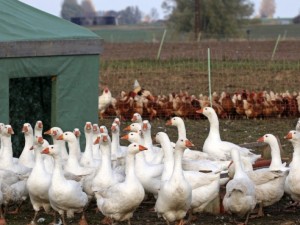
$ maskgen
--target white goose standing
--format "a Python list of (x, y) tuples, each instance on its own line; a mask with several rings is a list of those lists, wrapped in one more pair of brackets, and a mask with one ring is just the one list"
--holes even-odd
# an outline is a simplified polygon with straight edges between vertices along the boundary
[(106, 216), (115, 220), (119, 221), (123, 221), (127, 220), (129, 225), (135, 209), (140, 205), (144, 198), (145, 193), (142, 185), (137, 177), (136, 178), (134, 163), (135, 159), (135, 155), (141, 151), (147, 150), (147, 148), (136, 143), (133, 143), (128, 146), (128, 152), (126, 158), (126, 177), (124, 182), (120, 183), (110, 186), (107, 190), (103, 191), (96, 191), (97, 205), (101, 212)]
[(35, 163), (35, 159), (34, 152), (33, 153), (30, 149), (33, 145), (33, 131), (32, 126), (28, 123), (24, 123), (22, 130), (23, 134), (24, 132), (25, 141), (25, 145), (19, 158), (19, 163), (29, 168), (33, 168)]
[(189, 147), (191, 147), (194, 145), (187, 139), (179, 139), (176, 143), (174, 157), (174, 165), (172, 174), (169, 180), (163, 181), (161, 183), (156, 202), (155, 207), (155, 211), (166, 220), (167, 224), (170, 222), (179, 221), (178, 224), (180, 225), (184, 224), (183, 219), (185, 216), (191, 205), (192, 199), (192, 190), (191, 186), (185, 178), (182, 169), (182, 158), (184, 150)]
[(26, 184), (28, 191), (31, 203), (35, 212), (34, 216), (30, 224), (37, 224), (36, 218), (41, 207), (44, 209), (46, 213), (49, 213), (51, 208), (49, 198), (48, 192), (51, 182), (51, 174), (46, 171), (43, 159), (42, 158), (41, 151), (48, 146), (48, 142), (44, 142), (43, 138), (40, 136), (36, 138), (35, 144), (32, 148), (35, 152), (35, 165), (28, 179)]
[[(50, 203), (52, 208), (59, 213), (62, 218), (63, 225), (66, 225), (65, 217), (64, 215), (66, 211), (68, 218), (73, 218), (75, 213), (79, 213), (83, 212), (88, 203), (88, 198), (86, 194), (82, 190), (80, 183), (73, 180), (66, 180), (63, 173), (62, 163), (60, 149), (57, 145), (50, 145), (42, 151), (42, 154), (50, 154), (54, 159), (55, 164), (50, 187), (48, 192), (49, 196)], [(82, 214), (81, 220), (85, 220), (84, 214)]]
[(214, 109), (210, 107), (205, 107), (197, 111), (197, 113), (201, 113), (207, 117), (209, 121), (210, 125), (210, 127), (209, 134), (204, 143), (203, 147), (203, 151), (209, 154), (209, 155), (217, 160), (230, 160), (231, 158), (231, 154), (230, 152), (232, 148), (237, 148), (240, 152), (241, 156), (246, 157), (252, 163), (254, 163), (257, 159), (261, 158), (261, 155), (258, 155), (251, 152), (251, 150), (243, 147), (241, 147), (233, 143), (221, 140), (219, 128), (219, 122), (218, 117)]
[(65, 161), (68, 159), (68, 154), (66, 146), (66, 143), (64, 141), (58, 140), (57, 139), (63, 132), (61, 128), (59, 127), (52, 127), (52, 128), (45, 132), (43, 133), (50, 135), (52, 137), (53, 143), (54, 145), (58, 145), (60, 149), (61, 159)]
[(284, 189), (287, 194), (290, 195), (293, 200), (297, 202), (300, 202), (300, 175), (299, 177), (300, 171), (300, 132), (295, 130), (292, 130), (284, 137), (292, 143), (293, 147), (293, 154), (292, 161), (289, 166), (290, 168), (289, 173), (285, 181), (285, 184)]
[(81, 132), (80, 132), (79, 128), (74, 128), (73, 132), (76, 137), (78, 146), (77, 148), (76, 155), (77, 159), (80, 160), (82, 154), (81, 150), (80, 141)]
[(235, 173), (233, 179), (228, 182), (226, 186), (226, 193), (223, 199), (223, 204), (225, 211), (231, 214), (237, 215), (241, 217), (247, 216), (245, 221), (244, 224), (247, 224), (249, 216), (252, 211), (256, 205), (255, 190), (255, 186), (252, 180), (248, 176), (244, 170), (240, 158), (240, 153), (239, 149), (233, 148), (231, 151), (232, 160), (233, 160), (235, 168)]
[(93, 154), (92, 150), (93, 142), (92, 137), (93, 139), (92, 124), (91, 122), (86, 122), (84, 129), (86, 140), (85, 150), (82, 155), (80, 160), (80, 164), (85, 167), (95, 167), (95, 168), (99, 165), (100, 161), (93, 158)]

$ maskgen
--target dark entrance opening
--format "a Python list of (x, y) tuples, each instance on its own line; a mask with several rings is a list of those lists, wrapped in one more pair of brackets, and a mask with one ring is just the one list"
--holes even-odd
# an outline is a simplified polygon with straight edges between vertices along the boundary
[(50, 129), (51, 123), (51, 77), (29, 77), (25, 78), (14, 78), (9, 80), (9, 121), (15, 133), (12, 138), (14, 157), (19, 157), (23, 149), (25, 142), (24, 135), (22, 132), (22, 128), (24, 123), (30, 123), (33, 128), (34, 128), (36, 121), (41, 120), (44, 126), (44, 131)]

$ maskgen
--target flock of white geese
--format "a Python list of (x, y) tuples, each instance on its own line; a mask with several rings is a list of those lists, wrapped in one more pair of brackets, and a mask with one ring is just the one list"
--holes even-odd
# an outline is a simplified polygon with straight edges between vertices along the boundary
[[(49, 130), (43, 132), (43, 124), (39, 120), (33, 128), (29, 123), (24, 123), (22, 131), (25, 137), (25, 146), (19, 158), (13, 158), (13, 152), (11, 138), (14, 132), (11, 126), (0, 123), (0, 188), (1, 219), (0, 224), (5, 224), (5, 214), (9, 205), (14, 204), (17, 208), (28, 196), (35, 212), (30, 224), (37, 224), (38, 212), (43, 208), (47, 214), (53, 210), (59, 214), (63, 225), (67, 224), (65, 217), (72, 218), (75, 213), (82, 213), (79, 225), (88, 224), (85, 216), (85, 212), (91, 201), (96, 200), (99, 211), (105, 216), (105, 222), (109, 224), (120, 221), (130, 221), (135, 211), (143, 201), (146, 195), (153, 195), (155, 199), (154, 211), (169, 224), (174, 223), (181, 225), (192, 222), (194, 213), (203, 212), (219, 195), (220, 185), (226, 185), (226, 193), (222, 202), (226, 212), (244, 218), (246, 225), (250, 214), (258, 204), (258, 211), (257, 216), (263, 216), (263, 207), (271, 205), (279, 201), (286, 192), (296, 202), (300, 200), (300, 131), (295, 130), (289, 131), (285, 138), (292, 142), (294, 149), (292, 162), (287, 166), (281, 159), (279, 145), (275, 136), (271, 134), (265, 135), (257, 140), (270, 145), (272, 159), (269, 167), (253, 170), (252, 166), (261, 156), (230, 142), (222, 141), (220, 135), (218, 118), (213, 108), (206, 107), (196, 112), (204, 114), (208, 119), (210, 124), (209, 134), (203, 145), (203, 151), (188, 149), (194, 145), (187, 139), (184, 121), (179, 117), (174, 117), (167, 121), (166, 125), (176, 126), (178, 130), (178, 139), (176, 143), (171, 142), (167, 133), (163, 132), (156, 133), (154, 140), (160, 145), (152, 145), (151, 124), (146, 120), (142, 120), (141, 115), (135, 113), (132, 118), (132, 124), (122, 129), (129, 132), (125, 135), (120, 137), (120, 121), (117, 117), (113, 122), (110, 130), (111, 137), (106, 126), (100, 126), (86, 122), (84, 129), (86, 144), (83, 152), (80, 148), (80, 131), (76, 128), (72, 131), (63, 132), (59, 127), (53, 127)], [(43, 134), (51, 135), (53, 142), (52, 146), (43, 138)], [(120, 138), (129, 141), (129, 146), (120, 146)], [(52, 224), (56, 223), (55, 215)]]

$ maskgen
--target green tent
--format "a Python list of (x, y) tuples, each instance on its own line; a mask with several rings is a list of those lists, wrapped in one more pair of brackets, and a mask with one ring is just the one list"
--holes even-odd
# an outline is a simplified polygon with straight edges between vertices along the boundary
[[(0, 122), (7, 124), (11, 123), (19, 118), (14, 118), (14, 112), (18, 110), (19, 103), (24, 103), (29, 108), (37, 101), (30, 99), (31, 94), (36, 92), (33, 87), (27, 87), (24, 78), (33, 79), (37, 78), (46, 80), (41, 83), (49, 87), (50, 93), (40, 91), (41, 95), (51, 95), (49, 104), (44, 105), (44, 110), (49, 112), (49, 119), (51, 127), (56, 126), (60, 127), (65, 131), (71, 131), (76, 127), (82, 130), (86, 121), (94, 123), (98, 123), (98, 102), (99, 62), (99, 55), (102, 50), (102, 39), (97, 35), (89, 30), (34, 8), (16, 0), (0, 0)], [(22, 92), (9, 86), (15, 78), (20, 78), (23, 85), (27, 92)], [(27, 123), (26, 117), (34, 117), (34, 112), (40, 109), (17, 114), (22, 116)], [(15, 127), (15, 133), (21, 132), (22, 123)], [(17, 98), (10, 98), (11, 92), (15, 91)], [(35, 122), (41, 118), (34, 118)], [(13, 107), (14, 111), (9, 109)]]

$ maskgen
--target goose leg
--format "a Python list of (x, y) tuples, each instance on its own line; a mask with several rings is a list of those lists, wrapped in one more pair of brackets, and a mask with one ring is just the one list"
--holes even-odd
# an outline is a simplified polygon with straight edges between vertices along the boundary
[(258, 217), (263, 217), (264, 215), (262, 202), (261, 204), (260, 202), (259, 206), (258, 215), (257, 213)]
[(65, 220), (64, 211), (61, 215), (63, 225), (67, 225), (66, 221)]
[(131, 222), (129, 218), (128, 221), (128, 225), (131, 225)]
[(30, 225), (36, 225), (37, 223), (36, 222), (36, 218), (38, 214), (38, 211), (35, 211), (34, 216), (30, 223)]
[(86, 220), (84, 212), (83, 211), (81, 218), (79, 222), (79, 225), (88, 225), (87, 221)]
[(55, 225), (56, 223), (56, 211), (54, 211), (53, 214), (53, 220), (50, 224), (49, 222), (49, 225)]
[(244, 223), (245, 225), (249, 224), (248, 223), (250, 213), (251, 212), (247, 213), (246, 219)]

